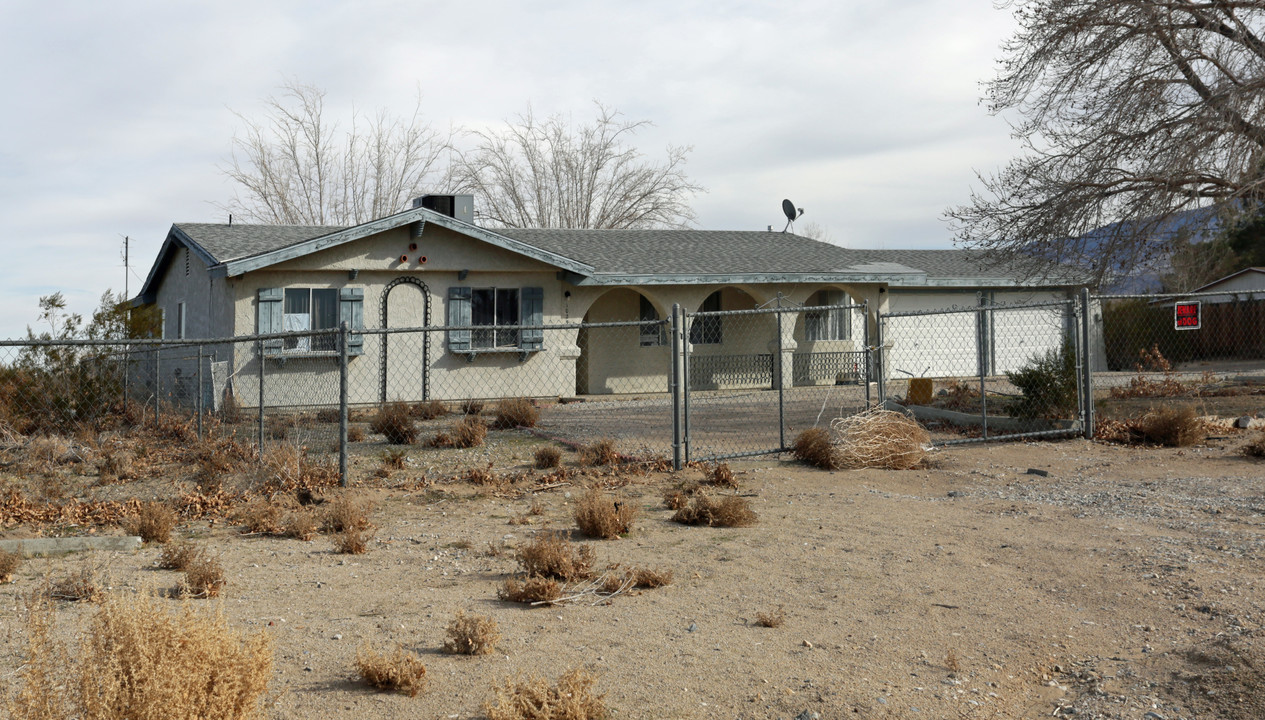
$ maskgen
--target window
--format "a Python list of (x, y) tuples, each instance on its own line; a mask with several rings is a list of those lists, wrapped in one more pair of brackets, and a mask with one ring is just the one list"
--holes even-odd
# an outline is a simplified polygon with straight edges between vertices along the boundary
[(543, 323), (543, 289), (538, 287), (510, 288), (486, 288), (450, 287), (447, 306), (449, 330), (448, 341), (450, 352), (469, 354), (498, 351), (534, 351), (543, 349), (543, 330), (535, 328)]
[[(690, 328), (690, 343), (697, 345), (708, 344), (721, 344), (723, 340), (721, 316), (695, 316)], [(721, 310), (721, 291), (716, 291), (707, 297), (700, 307), (699, 312), (704, 313), (717, 312)]]
[(517, 348), (519, 344), (519, 332), (517, 328), (507, 329), (479, 329), (480, 326), (519, 326), (520, 320), (519, 288), (474, 288), (471, 292), (471, 324), (474, 328), (471, 340), (473, 349), (505, 348)]
[(186, 303), (182, 302), (177, 304), (177, 312), (176, 325), (177, 339), (186, 339)]
[(640, 346), (657, 346), (666, 344), (665, 327), (659, 321), (658, 313), (651, 302), (644, 296), (639, 295), (640, 303), (639, 320), (646, 323), (640, 326)]
[[(851, 310), (841, 308), (839, 309), (809, 311), (805, 313), (805, 340), (812, 341), (848, 340), (851, 336)], [(806, 304), (808, 306), (837, 306), (849, 304), (847, 297), (841, 290), (820, 290), (812, 295)]]
[[(338, 327), (338, 291), (334, 289), (286, 288), (284, 294), (283, 325), (282, 331), (287, 332), (332, 329)], [(323, 351), (332, 352), (337, 348), (335, 336), (331, 335), (284, 338), (283, 350), (298, 352)]]

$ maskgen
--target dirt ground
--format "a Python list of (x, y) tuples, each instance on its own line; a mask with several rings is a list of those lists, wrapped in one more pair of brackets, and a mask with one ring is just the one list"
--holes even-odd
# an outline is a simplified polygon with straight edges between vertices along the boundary
[[(592, 670), (615, 718), (1094, 718), (1265, 718), (1265, 563), (1265, 463), (1236, 454), (1246, 436), (1233, 435), (1185, 450), (1113, 446), (1079, 440), (963, 446), (936, 452), (925, 470), (824, 472), (774, 458), (731, 464), (760, 521), (751, 528), (720, 529), (677, 525), (659, 500), (664, 489), (700, 470), (603, 479), (642, 511), (630, 535), (613, 541), (576, 539), (593, 547), (599, 563), (672, 570), (675, 580), (665, 587), (617, 596), (604, 603), (532, 608), (497, 600), (496, 589), (517, 566), (509, 552), (490, 556), (489, 547), (519, 545), (544, 528), (569, 530), (580, 481), (516, 497), (491, 494), (464, 483), (374, 490), (376, 535), (367, 555), (336, 555), (330, 543), (244, 535), (226, 521), (185, 523), (177, 531), (217, 552), (230, 578), (221, 606), (233, 624), (272, 635), (276, 662), (269, 718), (472, 718), (504, 679), (532, 673), (555, 677), (570, 666)], [(134, 554), (82, 554), (26, 561), (12, 584), (0, 586), (0, 683), (11, 686), (22, 662), (21, 596), (46, 576), (58, 577), (87, 564), (104, 566), (115, 589), (171, 588), (177, 574), (153, 569), (160, 550), (149, 546)], [(416, 698), (368, 689), (353, 679), (353, 657), (363, 643), (385, 651), (397, 643), (420, 654), (428, 668), (429, 689)], [(443, 655), (444, 628), (459, 609), (493, 616), (504, 636), (495, 655), (481, 657)], [(63, 604), (62, 627), (79, 627), (92, 606)], [(781, 628), (759, 627), (754, 618), (782, 607), (787, 617)], [(510, 525), (535, 500), (544, 507), (529, 525)], [(32, 529), (12, 526), (0, 537), (21, 537)], [(531, 444), (524, 439), (514, 455), (529, 459)]]

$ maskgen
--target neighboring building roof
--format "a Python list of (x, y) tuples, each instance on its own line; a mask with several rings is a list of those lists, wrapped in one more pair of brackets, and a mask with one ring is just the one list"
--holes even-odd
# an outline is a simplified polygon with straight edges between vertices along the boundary
[[(1192, 290), (1191, 293), (1212, 292), (1218, 289), (1216, 286), (1243, 275), (1248, 274), (1258, 274), (1265, 278), (1265, 267), (1247, 267), (1222, 278)], [(1265, 290), (1265, 284), (1261, 287)]]
[[(352, 227), (180, 223), (174, 224), (136, 301), (152, 302), (154, 283), (168, 262), (174, 245), (186, 246), (198, 254), (215, 274), (235, 276), (411, 223), (416, 231), (429, 222), (561, 268), (566, 279), (576, 285), (616, 285), (799, 282), (877, 282), (900, 286), (1003, 286), (1030, 285), (1021, 273), (1008, 273), (988, 266), (977, 253), (965, 250), (896, 250), (850, 249), (791, 234), (765, 231), (512, 229), (485, 229), (421, 207)], [(1047, 286), (1076, 284), (1076, 280), (1052, 281)]]

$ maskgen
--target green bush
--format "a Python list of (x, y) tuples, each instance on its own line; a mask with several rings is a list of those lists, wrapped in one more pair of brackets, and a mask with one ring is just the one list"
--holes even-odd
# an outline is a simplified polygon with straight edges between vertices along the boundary
[(1026, 365), (1016, 372), (1007, 372), (1008, 381), (1024, 393), (1021, 397), (1011, 402), (1009, 409), (1011, 415), (1018, 418), (1072, 419), (1079, 410), (1075, 353), (1066, 341), (1059, 350), (1050, 350), (1042, 355), (1033, 356)]

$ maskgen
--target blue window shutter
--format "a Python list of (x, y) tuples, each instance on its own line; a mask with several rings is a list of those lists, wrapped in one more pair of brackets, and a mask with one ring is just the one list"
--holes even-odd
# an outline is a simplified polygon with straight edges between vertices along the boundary
[[(282, 288), (259, 288), (258, 293), (258, 309), (257, 330), (258, 334), (266, 334), (283, 332), (283, 300), (284, 294)], [(283, 347), (283, 340), (279, 338), (264, 340), (264, 355), (280, 354)]]
[(521, 290), (520, 298), (521, 325), (525, 327), (521, 332), (521, 348), (526, 351), (537, 351), (543, 349), (543, 330), (537, 327), (543, 325), (543, 289), (539, 287), (526, 287)]
[(363, 335), (354, 331), (364, 329), (363, 309), (364, 293), (363, 288), (341, 288), (340, 293), (340, 322), (346, 322), (349, 330), (353, 331), (348, 335), (348, 354), (353, 357), (364, 354)]
[[(457, 327), (470, 327), (472, 322), (471, 287), (449, 287), (447, 310), (447, 325)], [(471, 349), (471, 330), (448, 330), (448, 344), (450, 352), (459, 353), (468, 353)]]

